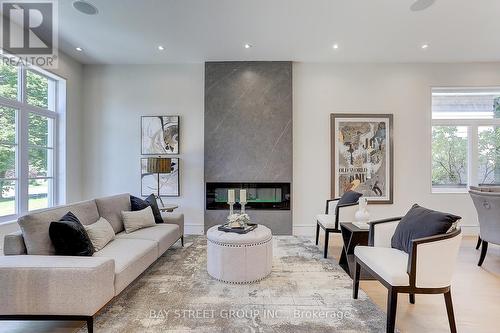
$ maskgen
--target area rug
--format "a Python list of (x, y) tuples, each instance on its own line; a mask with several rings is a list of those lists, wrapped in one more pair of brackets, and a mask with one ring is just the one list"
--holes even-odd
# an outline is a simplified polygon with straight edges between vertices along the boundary
[(170, 249), (133, 283), (99, 313), (95, 320), (95, 331), (101, 332), (288, 332), (385, 332), (385, 315), (360, 289), (359, 300), (352, 300), (352, 279), (331, 259), (323, 259), (321, 250), (308, 239), (290, 236), (275, 236), (273, 247), (274, 254), (272, 274), (260, 282), (246, 285), (231, 285), (210, 278), (206, 270), (206, 237), (194, 236), (187, 238), (184, 248), (177, 245)]

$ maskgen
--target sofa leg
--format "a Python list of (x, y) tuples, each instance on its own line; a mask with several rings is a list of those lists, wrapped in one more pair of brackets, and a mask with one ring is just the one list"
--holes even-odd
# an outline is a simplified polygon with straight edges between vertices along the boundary
[(488, 246), (488, 242), (482, 240), (481, 251), (480, 258), (478, 264), (478, 266), (481, 266), (485, 258), (487, 251)]
[(184, 236), (181, 236), (180, 240), (181, 238), (181, 246), (184, 247)]
[(358, 298), (359, 284), (360, 276), (360, 272), (361, 268), (359, 263), (355, 260), (355, 267), (353, 285), (353, 299), (357, 299)]
[(415, 294), (409, 294), (409, 300), (410, 304), (415, 304)]
[(454, 314), (452, 302), (451, 291), (450, 289), (448, 292), (444, 293), (444, 295), (446, 306), (450, 330), (452, 333), (456, 333), (457, 332)]
[(481, 244), (481, 238), (479, 235), (478, 238), (476, 246), (476, 250), (478, 250)]
[(91, 316), (92, 317), (88, 317), (87, 320), (86, 319), (88, 333), (93, 333), (93, 317)]
[(319, 223), (317, 223), (316, 230), (316, 235), (315, 244), (318, 245), (319, 241), (319, 235), (320, 227)]
[(395, 329), (397, 302), (398, 293), (394, 291), (393, 291), (391, 287), (388, 291), (387, 310), (386, 331), (388, 333), (394, 333)]

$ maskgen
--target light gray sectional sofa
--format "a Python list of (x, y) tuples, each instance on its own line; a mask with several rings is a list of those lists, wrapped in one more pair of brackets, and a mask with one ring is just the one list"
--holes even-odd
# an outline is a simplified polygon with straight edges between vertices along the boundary
[[(124, 230), (120, 211), (131, 211), (130, 197), (128, 193), (58, 207), (26, 215), (17, 220), (22, 232), (6, 235), (4, 242), (4, 255), (0, 257), (0, 320), (86, 320), (89, 333), (93, 331), (93, 316), (105, 305), (123, 290), (153, 263), (171, 246), (180, 239), (183, 244), (184, 219), (182, 214), (161, 214), (165, 223), (138, 230), (128, 234)], [(57, 221), (69, 211), (76, 215), (83, 225), (92, 224), (101, 217), (109, 221), (117, 237), (91, 257), (67, 256), (57, 256), (49, 237), (49, 226), (52, 221)]]

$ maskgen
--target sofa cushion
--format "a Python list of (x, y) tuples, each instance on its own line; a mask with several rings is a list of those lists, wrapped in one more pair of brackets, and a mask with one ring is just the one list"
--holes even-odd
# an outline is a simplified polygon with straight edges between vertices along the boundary
[(131, 233), (127, 233), (123, 232), (115, 236), (118, 239), (141, 239), (150, 240), (158, 242), (158, 257), (160, 256), (181, 237), (179, 226), (174, 224), (160, 224), (154, 226), (138, 230)]
[(115, 234), (112, 227), (109, 222), (105, 219), (101, 217), (98, 221), (90, 225), (85, 226), (85, 229), (91, 241), (95, 251), (99, 251), (104, 248), (107, 244), (115, 238)]
[(118, 233), (124, 230), (121, 212), (124, 211), (131, 211), (130, 194), (121, 194), (107, 197), (99, 198), (95, 200), (100, 216), (105, 218), (112, 226), (115, 233)]
[(95, 253), (93, 257), (102, 257), (114, 259), (115, 265), (115, 280), (114, 284), (115, 290), (115, 295), (117, 295), (131, 283), (135, 279), (158, 258), (157, 253), (158, 242), (154, 241), (141, 239), (119, 239), (115, 239), (100, 251)]
[(155, 219), (150, 205), (142, 210), (136, 211), (123, 211), (122, 214), (125, 231), (127, 233), (133, 232), (133, 231), (148, 227), (155, 226)]
[(11, 233), (4, 236), (4, 240), (3, 249), (4, 255), (23, 255), (27, 254), (26, 246), (21, 231), (18, 231)]
[(0, 274), (2, 285), (0, 289), (0, 315), (14, 314), (35, 315), (83, 315), (92, 316), (114, 297), (114, 261), (108, 258), (63, 256), (40, 256), (20, 255), (18, 256), (0, 256)]
[(73, 213), (69, 212), (59, 220), (51, 222), (49, 229), (49, 236), (55, 248), (56, 255), (77, 256), (92, 256), (95, 251), (91, 241), (84, 227), (78, 219)]
[(410, 254), (412, 249), (412, 241), (415, 239), (443, 234), (447, 232), (460, 217), (452, 214), (436, 211), (422, 207), (415, 203), (405, 216), (401, 220), (397, 226), (391, 240), (391, 246)]
[(162, 216), (157, 204), (156, 197), (153, 193), (144, 200), (140, 198), (131, 195), (130, 197), (131, 203), (131, 210), (134, 211), (138, 211), (144, 209), (149, 206), (152, 210), (155, 219), (155, 223), (159, 224), (164, 222), (163, 221)]
[(49, 235), (49, 226), (52, 221), (57, 221), (70, 211), (76, 216), (83, 225), (94, 223), (100, 217), (94, 200), (91, 200), (68, 205), (52, 208), (38, 212), (28, 214), (19, 218), (18, 223), (21, 229), (28, 255), (48, 255), (55, 254), (55, 250)]

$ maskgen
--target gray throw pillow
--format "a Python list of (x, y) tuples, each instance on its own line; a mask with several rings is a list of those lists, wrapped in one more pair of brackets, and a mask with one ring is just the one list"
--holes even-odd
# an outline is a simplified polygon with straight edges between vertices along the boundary
[(122, 211), (122, 216), (126, 234), (127, 233), (130, 233), (136, 230), (143, 228), (154, 226), (156, 225), (154, 216), (152, 210), (153, 209), (149, 206), (144, 209), (137, 211)]
[(102, 216), (99, 220), (92, 224), (84, 226), (87, 233), (94, 247), (95, 251), (99, 251), (107, 245), (111, 241), (115, 238), (115, 234), (112, 225), (105, 219)]
[(457, 220), (458, 221), (462, 217), (451, 214), (436, 211), (422, 207), (417, 204), (414, 204), (407, 214), (402, 218), (395, 231), (391, 240), (391, 247), (395, 248), (410, 254), (412, 249), (412, 241), (415, 239), (443, 234), (447, 233)]

